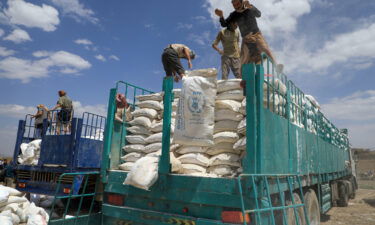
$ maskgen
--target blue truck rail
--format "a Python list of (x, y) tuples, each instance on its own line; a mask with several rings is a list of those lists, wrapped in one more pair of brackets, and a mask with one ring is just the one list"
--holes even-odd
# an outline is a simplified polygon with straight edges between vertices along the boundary
[[(49, 117), (43, 121), (43, 126), (41, 135), (39, 135), (37, 130), (34, 125), (34, 120), (31, 115), (27, 115), (24, 120), (19, 121), (17, 136), (13, 159), (13, 165), (16, 175), (16, 187), (21, 191), (43, 194), (54, 194), (58, 179), (61, 174), (70, 172), (93, 171), (98, 171), (100, 168), (103, 146), (104, 130), (106, 122), (106, 118), (102, 116), (86, 112), (79, 118), (74, 117), (73, 111), (70, 120), (63, 124), (58, 121), (58, 111), (51, 111)], [(24, 165), (18, 163), (18, 158), (21, 153), (20, 147), (22, 143), (29, 143), (36, 139), (41, 139), (40, 156), (36, 165)], [(80, 183), (80, 181), (68, 176), (67, 175), (61, 184), (67, 187), (73, 182)]]

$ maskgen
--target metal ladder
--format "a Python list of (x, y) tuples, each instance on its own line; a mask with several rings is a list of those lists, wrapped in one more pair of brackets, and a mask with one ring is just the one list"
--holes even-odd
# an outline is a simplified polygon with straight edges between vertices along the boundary
[[(304, 203), (302, 187), (300, 177), (296, 175), (264, 175), (242, 174), (237, 179), (239, 190), (242, 214), (244, 219), (243, 225), (248, 225), (246, 218), (246, 214), (253, 214), (255, 219), (255, 223), (250, 223), (257, 225), (280, 225), (279, 221), (275, 221), (275, 211), (282, 211), (283, 221), (283, 225), (288, 225), (287, 218), (287, 214), (286, 209), (293, 208), (295, 219), (297, 225), (305, 225), (300, 223), (300, 220), (297, 211), (298, 208), (303, 207), (305, 220), (307, 225), (310, 225), (309, 219), (307, 215)], [(252, 210), (245, 206), (243, 187), (243, 181), (245, 177), (250, 181), (251, 198), (255, 200), (255, 204)], [(281, 201), (281, 206), (274, 206), (272, 202), (270, 187), (270, 183), (271, 179), (275, 183), (278, 192), (278, 196)], [(293, 191), (295, 188), (297, 182), (298, 193), (301, 197), (301, 203), (297, 203), (293, 195)], [(286, 205), (284, 191), (290, 195), (291, 201), (291, 205)]]

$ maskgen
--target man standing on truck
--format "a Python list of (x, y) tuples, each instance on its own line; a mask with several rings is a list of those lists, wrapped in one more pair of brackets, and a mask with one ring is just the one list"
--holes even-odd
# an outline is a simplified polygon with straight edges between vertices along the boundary
[(60, 134), (61, 124), (63, 125), (64, 130), (65, 134), (69, 132), (70, 132), (71, 120), (71, 118), (73, 110), (72, 100), (67, 96), (65, 91), (63, 90), (59, 90), (61, 91), (58, 91), (59, 98), (56, 105), (52, 110), (52, 111), (60, 108), (62, 109), (57, 113), (57, 119), (56, 134), (58, 135)]
[(164, 50), (162, 54), (162, 61), (164, 68), (167, 77), (171, 76), (175, 76), (174, 77), (175, 82), (178, 82), (185, 75), (185, 71), (182, 65), (181, 64), (180, 59), (183, 58), (188, 60), (188, 66), (191, 70), (192, 66), (191, 59), (192, 61), (195, 57), (195, 53), (190, 48), (185, 45), (181, 44), (169, 44)]
[[(239, 0), (232, 0), (232, 4), (235, 10), (231, 13), (227, 19), (224, 19), (222, 10), (218, 9), (215, 10), (215, 14), (220, 17), (220, 22), (222, 27), (227, 27), (234, 22), (238, 24), (241, 34), (242, 38), (241, 55), (241, 64), (245, 64), (251, 62), (251, 50), (255, 45), (259, 52), (259, 53), (264, 52), (269, 56), (275, 65), (277, 64), (275, 58), (272, 53), (259, 28), (258, 27), (256, 18), (258, 18), (261, 16), (261, 12), (254, 6), (247, 1)], [(282, 69), (282, 65), (276, 65), (276, 70), (279, 74)]]
[(43, 121), (44, 119), (48, 119), (49, 112), (48, 108), (43, 105), (44, 104), (41, 104), (37, 105), (37, 110), (38, 110), (36, 114), (31, 117), (34, 118), (35, 118), (35, 127), (36, 131), (35, 138), (42, 138), (43, 130)]
[[(240, 61), (239, 40), (239, 32), (236, 30), (237, 26), (235, 23), (231, 23), (227, 28), (223, 29), (218, 33), (216, 38), (211, 46), (217, 51), (218, 51), (221, 56), (222, 79), (227, 81), (230, 70), (232, 70), (232, 72), (236, 78), (241, 78), (241, 65)], [(218, 45), (221, 40), (223, 50), (219, 49)]]

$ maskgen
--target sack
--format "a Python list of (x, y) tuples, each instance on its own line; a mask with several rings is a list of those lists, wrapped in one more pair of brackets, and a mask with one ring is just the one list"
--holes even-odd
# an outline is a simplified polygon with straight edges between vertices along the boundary
[(242, 138), (236, 142), (233, 146), (234, 149), (237, 150), (246, 150), (246, 137), (244, 137)]
[(227, 120), (240, 121), (243, 119), (243, 115), (241, 113), (237, 113), (233, 111), (225, 109), (220, 109), (216, 111), (215, 112), (215, 121)]
[(158, 166), (159, 158), (157, 157), (150, 157), (146, 156), (138, 160), (133, 166), (131, 170), (128, 174), (124, 182), (124, 184), (131, 185), (138, 188), (142, 189), (147, 190), (157, 181), (158, 175)]
[(207, 147), (190, 146), (184, 146), (180, 148), (175, 151), (179, 154), (198, 153), (205, 153), (207, 151)]
[(0, 215), (0, 224), (3, 225), (13, 225), (13, 222), (11, 218), (7, 216)]
[(163, 105), (158, 101), (146, 100), (148, 101), (144, 101), (136, 103), (136, 105), (140, 107), (141, 108), (150, 108), (158, 111), (163, 109)]
[(139, 144), (143, 145), (146, 144), (146, 140), (144, 139), (148, 136), (142, 135), (127, 135), (126, 138), (127, 142), (129, 142), (131, 144)]
[(182, 89), (173, 89), (172, 91), (174, 95), (174, 99), (176, 99), (180, 98), (181, 90)]
[(195, 164), (182, 164), (182, 169), (183, 167), (182, 173), (185, 174), (189, 175), (191, 174), (195, 174), (197, 173), (202, 174), (206, 173), (206, 168)]
[(183, 171), (183, 168), (181, 163), (180, 160), (177, 159), (171, 151), (170, 156), (171, 169), (172, 173), (178, 173)]
[(211, 148), (208, 149), (206, 153), (209, 155), (217, 155), (223, 153), (229, 153), (240, 154), (240, 151), (233, 149), (233, 143), (223, 142), (221, 143), (220, 143)]
[(226, 109), (231, 110), (235, 112), (240, 112), (241, 104), (242, 103), (237, 101), (231, 100), (217, 100), (215, 104), (215, 109)]
[(240, 161), (240, 159), (238, 155), (230, 153), (223, 153), (212, 157), (210, 160), (210, 166), (222, 165), (226, 165), (236, 167), (240, 167), (239, 159)]
[(156, 110), (149, 108), (145, 108), (141, 109), (137, 109), (131, 114), (135, 117), (142, 117), (140, 116), (151, 118), (149, 119), (154, 119), (158, 114)]
[(150, 143), (161, 142), (162, 142), (162, 132), (158, 133), (157, 133), (150, 136), (146, 138), (146, 142), (150, 144)]
[(237, 132), (237, 128), (239, 123), (238, 121), (228, 120), (223, 120), (215, 122), (214, 130), (214, 134), (221, 132), (227, 131), (236, 132)]
[[(162, 132), (163, 126), (163, 120), (159, 121), (161, 122), (155, 122), (151, 125), (150, 130), (155, 133), (157, 133)], [(172, 118), (171, 121), (171, 133), (173, 133), (175, 124), (175, 119)]]
[(136, 96), (136, 99), (139, 101), (149, 101), (147, 100), (156, 101), (162, 101), (163, 99), (163, 93), (161, 92), (159, 93), (150, 94), (148, 95), (144, 95)]
[(129, 153), (134, 152), (138, 152), (142, 153), (145, 149), (145, 146), (143, 145), (127, 145), (123, 147), (123, 149), (124, 151)]
[(219, 100), (231, 100), (242, 101), (244, 99), (243, 92), (242, 90), (233, 90), (229, 91), (223, 92), (217, 95), (216, 99)]
[(120, 158), (126, 162), (134, 162), (138, 160), (139, 159), (144, 156), (144, 154), (137, 152), (133, 152), (125, 155)]
[(137, 135), (135, 134), (146, 135), (150, 135), (151, 133), (148, 129), (142, 126), (131, 126), (133, 127), (128, 127), (127, 130), (128, 131), (131, 133)]
[(154, 144), (150, 144), (146, 146), (145, 145), (144, 152), (147, 153), (155, 152), (162, 149), (162, 143), (152, 143)]
[(232, 143), (232, 144), (236, 142), (239, 138), (238, 134), (237, 134), (233, 132), (221, 132), (214, 135), (214, 139), (215, 145), (216, 145), (223, 142)]
[(150, 128), (151, 124), (152, 124), (150, 119), (146, 117), (138, 117), (129, 122), (130, 125), (135, 126), (142, 126), (146, 128)]
[(185, 154), (177, 158), (182, 162), (180, 163), (187, 164), (193, 164), (202, 166), (207, 167), (209, 163), (209, 159), (206, 155), (199, 153), (188, 153), (190, 154)]
[(122, 170), (126, 171), (130, 171), (134, 164), (134, 162), (125, 162), (127, 163), (122, 163), (124, 164), (119, 165), (119, 169)]
[(209, 173), (214, 174), (221, 176), (230, 176), (235, 174), (236, 172), (236, 170), (233, 170), (232, 167), (231, 167), (227, 165), (219, 165), (215, 166), (210, 166), (207, 170)]
[(241, 89), (240, 85), (241, 79), (231, 79), (227, 80), (220, 80), (217, 82), (218, 86), (217, 91), (219, 93), (232, 90)]
[(238, 124), (237, 131), (237, 132), (241, 134), (246, 135), (246, 117)]
[(214, 112), (216, 89), (216, 77), (217, 73), (216, 69), (205, 70), (193, 71), (189, 73), (189, 77), (184, 77), (182, 80), (182, 88), (177, 114), (174, 137), (174, 142), (178, 144), (200, 146), (209, 146), (213, 145)]

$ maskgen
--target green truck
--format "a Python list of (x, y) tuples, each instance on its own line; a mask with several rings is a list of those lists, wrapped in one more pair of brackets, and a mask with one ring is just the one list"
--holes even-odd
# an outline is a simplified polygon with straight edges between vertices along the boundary
[[(257, 224), (289, 225), (320, 224), (320, 215), (325, 213), (335, 206), (348, 206), (348, 199), (354, 198), (357, 187), (354, 162), (352, 158), (346, 130), (338, 130), (320, 111), (308, 112), (303, 105), (304, 94), (283, 74), (276, 75), (272, 64), (269, 59), (259, 65), (249, 64), (243, 66), (243, 79), (246, 84), (244, 91), (246, 98), (246, 153), (242, 160), (243, 171), (239, 176), (218, 178), (190, 176), (171, 173), (170, 157), (169, 159), (171, 113), (173, 97), (173, 78), (165, 78), (163, 83), (164, 99), (162, 150), (159, 165), (159, 177), (156, 183), (147, 191), (123, 184), (128, 173), (118, 169), (121, 162), (122, 148), (126, 143), (127, 123), (116, 121), (114, 117), (116, 109), (115, 100), (116, 94), (123, 93), (129, 99), (132, 94), (134, 104), (136, 95), (148, 94), (153, 92), (120, 81), (110, 92), (102, 162), (98, 186), (102, 187), (101, 194), (98, 190), (89, 192), (82, 190), (79, 194), (60, 197), (81, 199), (99, 194), (103, 195), (100, 212), (93, 213), (90, 208), (83, 213), (80, 208), (73, 217), (62, 219), (51, 219), (49, 224), (99, 224), (103, 225), (148, 224), (152, 225), (171, 224), (202, 225), (227, 224)], [(276, 111), (274, 97), (277, 93), (284, 96), (287, 104)], [(275, 78), (285, 84), (286, 90), (283, 94), (276, 85)]]

